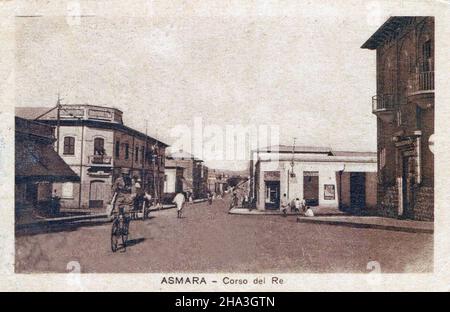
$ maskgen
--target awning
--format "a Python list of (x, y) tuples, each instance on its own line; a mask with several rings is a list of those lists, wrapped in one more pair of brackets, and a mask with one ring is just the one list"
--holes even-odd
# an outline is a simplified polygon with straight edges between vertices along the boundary
[(54, 150), (50, 144), (40, 143), (35, 141), (25, 140), (26, 141), (17, 140), (15, 146), (15, 175), (16, 181), (27, 181), (34, 182), (38, 181), (55, 182), (66, 182), (70, 181), (75, 182), (80, 180), (79, 176), (74, 172)]

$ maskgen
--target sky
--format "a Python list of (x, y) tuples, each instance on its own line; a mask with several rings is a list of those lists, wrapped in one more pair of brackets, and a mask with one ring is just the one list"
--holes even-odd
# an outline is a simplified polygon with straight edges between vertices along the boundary
[[(54, 106), (60, 92), (63, 104), (79, 104), (83, 103), (116, 107), (124, 111), (124, 123), (143, 132), (148, 126), (148, 133), (170, 144), (177, 142), (173, 129), (193, 129), (196, 120), (204, 126), (225, 132), (226, 126), (268, 126), (278, 128), (280, 144), (291, 145), (295, 136), (297, 145), (330, 147), (339, 150), (364, 151), (376, 151), (376, 118), (371, 112), (371, 98), (376, 92), (375, 52), (359, 48), (391, 14), (388, 4), (360, 1), (284, 1), (271, 2), (263, 1), (196, 2), (168, 7), (163, 2), (143, 1), (133, 6), (103, 6), (98, 3), (74, 1), (69, 5), (46, 11), (46, 7), (22, 9), (16, 18), (16, 106)], [(237, 160), (204, 159), (213, 168), (244, 169), (248, 162)], [(22, 17), (22, 15), (41, 15), (38, 17)]]

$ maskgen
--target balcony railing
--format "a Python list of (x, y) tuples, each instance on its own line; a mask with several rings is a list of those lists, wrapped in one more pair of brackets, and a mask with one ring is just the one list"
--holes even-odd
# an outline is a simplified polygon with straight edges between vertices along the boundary
[(411, 80), (410, 83), (410, 87), (408, 90), (408, 94), (411, 95), (418, 94), (416, 93), (421, 93), (434, 92), (434, 71), (425, 71), (415, 74), (414, 76)]
[(386, 95), (376, 95), (372, 97), (372, 112), (374, 113), (390, 111), (394, 110), (394, 99), (393, 95), (389, 94), (384, 94)]
[(92, 156), (88, 156), (90, 166), (91, 165), (111, 165), (112, 163), (112, 158), (111, 156), (103, 155), (90, 155)]

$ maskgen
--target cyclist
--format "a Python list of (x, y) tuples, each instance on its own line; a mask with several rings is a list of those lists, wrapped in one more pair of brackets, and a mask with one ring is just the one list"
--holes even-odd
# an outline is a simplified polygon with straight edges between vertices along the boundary
[(115, 181), (112, 187), (115, 194), (115, 202), (113, 203), (114, 207), (111, 212), (111, 213), (117, 208), (119, 215), (124, 216), (127, 223), (130, 221), (125, 216), (126, 211), (126, 207), (128, 211), (133, 206), (134, 202), (134, 197), (131, 193), (131, 185), (125, 181), (128, 181), (127, 176), (127, 172), (124, 170), (122, 170), (121, 175)]

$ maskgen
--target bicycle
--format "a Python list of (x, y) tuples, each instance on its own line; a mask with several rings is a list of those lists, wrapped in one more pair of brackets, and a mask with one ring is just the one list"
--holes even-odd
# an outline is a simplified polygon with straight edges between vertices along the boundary
[(111, 248), (112, 252), (117, 252), (119, 245), (119, 239), (123, 243), (121, 244), (126, 252), (126, 245), (128, 240), (129, 230), (129, 225), (130, 221), (128, 217), (126, 216), (123, 208), (120, 208), (118, 214), (114, 218), (111, 231)]

